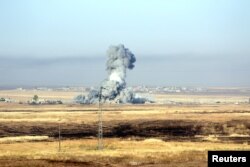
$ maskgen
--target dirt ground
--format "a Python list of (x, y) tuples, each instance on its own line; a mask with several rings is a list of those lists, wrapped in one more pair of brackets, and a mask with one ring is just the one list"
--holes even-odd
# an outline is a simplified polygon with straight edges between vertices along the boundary
[[(201, 104), (156, 104), (134, 105), (100, 105), (103, 112), (104, 138), (104, 143), (105, 149), (102, 151), (96, 150), (97, 142), (97, 127), (98, 113), (100, 110), (97, 105), (62, 104), (60, 105), (34, 105), (14, 103), (0, 103), (0, 166), (11, 167), (30, 167), (71, 166), (75, 167), (82, 166), (115, 166), (119, 167), (128, 166), (179, 166), (207, 166), (206, 158), (208, 150), (223, 150), (227, 149), (236, 150), (250, 150), (250, 105), (246, 103), (235, 103), (232, 101), (242, 100), (243, 102), (245, 97), (234, 97), (229, 100), (225, 100), (225, 103), (216, 103), (210, 104), (211, 100), (207, 103)], [(55, 100), (59, 95), (63, 95), (63, 99), (68, 100), (77, 93), (71, 92), (68, 94), (64, 92), (58, 92), (50, 96)], [(33, 93), (23, 94), (16, 94), (12, 92), (11, 96), (25, 100), (31, 98)], [(60, 127), (62, 150), (58, 153), (58, 140), (59, 124)], [(204, 96), (194, 97), (192, 94), (191, 99), (213, 99), (211, 96)], [(182, 96), (171, 97), (177, 99), (188, 98), (186, 94)], [(49, 97), (50, 94), (42, 92), (40, 96)], [(223, 96), (219, 95), (213, 98), (226, 98)], [(160, 96), (156, 98), (166, 98)], [(7, 93), (3, 91), (0, 94)]]

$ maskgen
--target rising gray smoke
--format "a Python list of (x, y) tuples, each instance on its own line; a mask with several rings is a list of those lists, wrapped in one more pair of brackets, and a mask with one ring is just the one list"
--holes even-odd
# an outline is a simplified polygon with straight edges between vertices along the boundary
[(103, 102), (108, 103), (144, 103), (148, 100), (145, 98), (141, 98), (136, 96), (132, 91), (127, 88), (126, 89), (126, 84), (125, 80), (126, 76), (126, 70), (130, 68), (130, 70), (134, 68), (134, 64), (136, 61), (136, 59), (133, 53), (128, 50), (130, 49), (125, 48), (124, 45), (119, 45), (117, 46), (110, 46), (107, 52), (108, 59), (106, 63), (106, 69), (108, 73), (108, 78), (102, 82), (99, 90), (92, 90), (86, 97), (81, 95), (77, 96), (75, 99), (76, 102), (81, 103), (87, 104), (98, 103), (99, 99)]

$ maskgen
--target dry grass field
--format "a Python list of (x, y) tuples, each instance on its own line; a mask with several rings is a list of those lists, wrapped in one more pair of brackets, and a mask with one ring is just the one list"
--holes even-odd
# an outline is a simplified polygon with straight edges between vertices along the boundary
[(167, 142), (157, 139), (151, 139), (153, 138), (138, 141), (126, 139), (111, 138), (104, 140), (105, 149), (102, 151), (96, 150), (96, 140), (90, 139), (64, 140), (62, 142), (62, 150), (58, 153), (58, 143), (55, 141), (33, 142), (23, 142), (7, 144), (1, 144), (0, 151), (0, 161), (2, 166), (174, 166), (178, 167), (195, 166), (206, 166), (206, 158), (208, 150), (249, 150), (250, 146), (246, 144), (218, 143), (210, 142), (175, 142), (173, 141)]
[[(183, 103), (178, 105), (170, 104), (121, 105), (102, 105), (104, 130), (104, 151), (97, 150), (97, 120), (98, 105), (86, 105), (72, 104), (68, 103), (59, 105), (34, 105), (14, 103), (0, 103), (0, 166), (11, 167), (34, 167), (55, 167), (71, 166), (75, 167), (86, 166), (115, 166), (119, 167), (128, 166), (171, 166), (176, 167), (207, 166), (206, 158), (208, 150), (250, 150), (250, 105), (242, 102), (247, 101), (247, 97), (241, 96), (218, 95), (214, 96), (208, 95), (191, 96), (185, 95), (156, 95), (156, 99), (165, 99), (182, 102), (196, 101), (200, 99), (204, 103), (196, 104)], [(75, 92), (45, 92), (41, 91), (27, 92), (12, 90), (14, 91), (0, 91), (0, 97), (4, 97), (8, 96), (18, 101), (30, 100), (35, 93), (41, 98), (70, 100), (79, 93)], [(61, 151), (58, 151), (58, 129), (60, 123), (62, 137), (61, 146)], [(221, 103), (212, 103), (211, 100), (214, 101), (221, 101)]]

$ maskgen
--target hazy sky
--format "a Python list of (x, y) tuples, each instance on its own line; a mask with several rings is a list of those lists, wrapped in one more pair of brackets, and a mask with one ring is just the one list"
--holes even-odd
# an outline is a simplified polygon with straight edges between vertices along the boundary
[[(250, 86), (250, 20), (250, 0), (244, 0), (147, 0), (107, 0), (103, 1), (92, 0), (0, 0), (0, 70), (1, 74), (0, 85), (19, 84), (47, 84), (51, 85), (60, 84), (98, 84), (106, 75), (104, 70), (106, 49), (109, 45), (122, 43), (136, 55), (138, 60), (135, 70), (129, 73), (128, 80), (130, 84), (189, 85)], [(88, 57), (100, 57), (95, 60)], [(82, 78), (89, 77), (87, 82)], [(91, 78), (92, 74), (98, 76)], [(72, 78), (67, 81), (67, 77)]]

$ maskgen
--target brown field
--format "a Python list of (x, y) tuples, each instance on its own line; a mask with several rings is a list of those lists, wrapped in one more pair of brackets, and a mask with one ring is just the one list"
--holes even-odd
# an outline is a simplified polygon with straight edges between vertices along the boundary
[[(154, 166), (171, 166), (176, 167), (183, 166), (207, 166), (206, 158), (208, 150), (250, 150), (250, 105), (242, 102), (247, 101), (247, 97), (241, 96), (218, 95), (214, 96), (210, 95), (156, 95), (156, 99), (160, 100), (166, 99), (185, 103), (180, 105), (160, 104), (130, 105), (102, 105), (104, 123), (104, 150), (101, 151), (96, 149), (97, 143), (96, 137), (97, 129), (97, 116), (98, 106), (94, 105), (62, 104), (63, 105), (33, 105), (13, 103), (0, 103), (0, 166), (25, 166), (37, 166), (42, 167), (53, 166), (71, 166), (75, 167), (82, 166), (145, 166), (149, 167)], [(26, 92), (14, 91), (0, 91), (0, 97), (4, 97), (8, 96), (18, 101), (23, 101), (30, 100), (35, 93), (40, 97), (50, 99), (62, 99), (68, 101), (78, 94), (77, 92), (48, 92), (44, 91)], [(58, 129), (60, 123), (62, 136), (61, 147), (61, 152), (58, 151)], [(187, 102), (197, 101), (203, 102), (200, 104), (190, 104)], [(220, 101), (223, 103), (210, 103), (214, 101)]]

